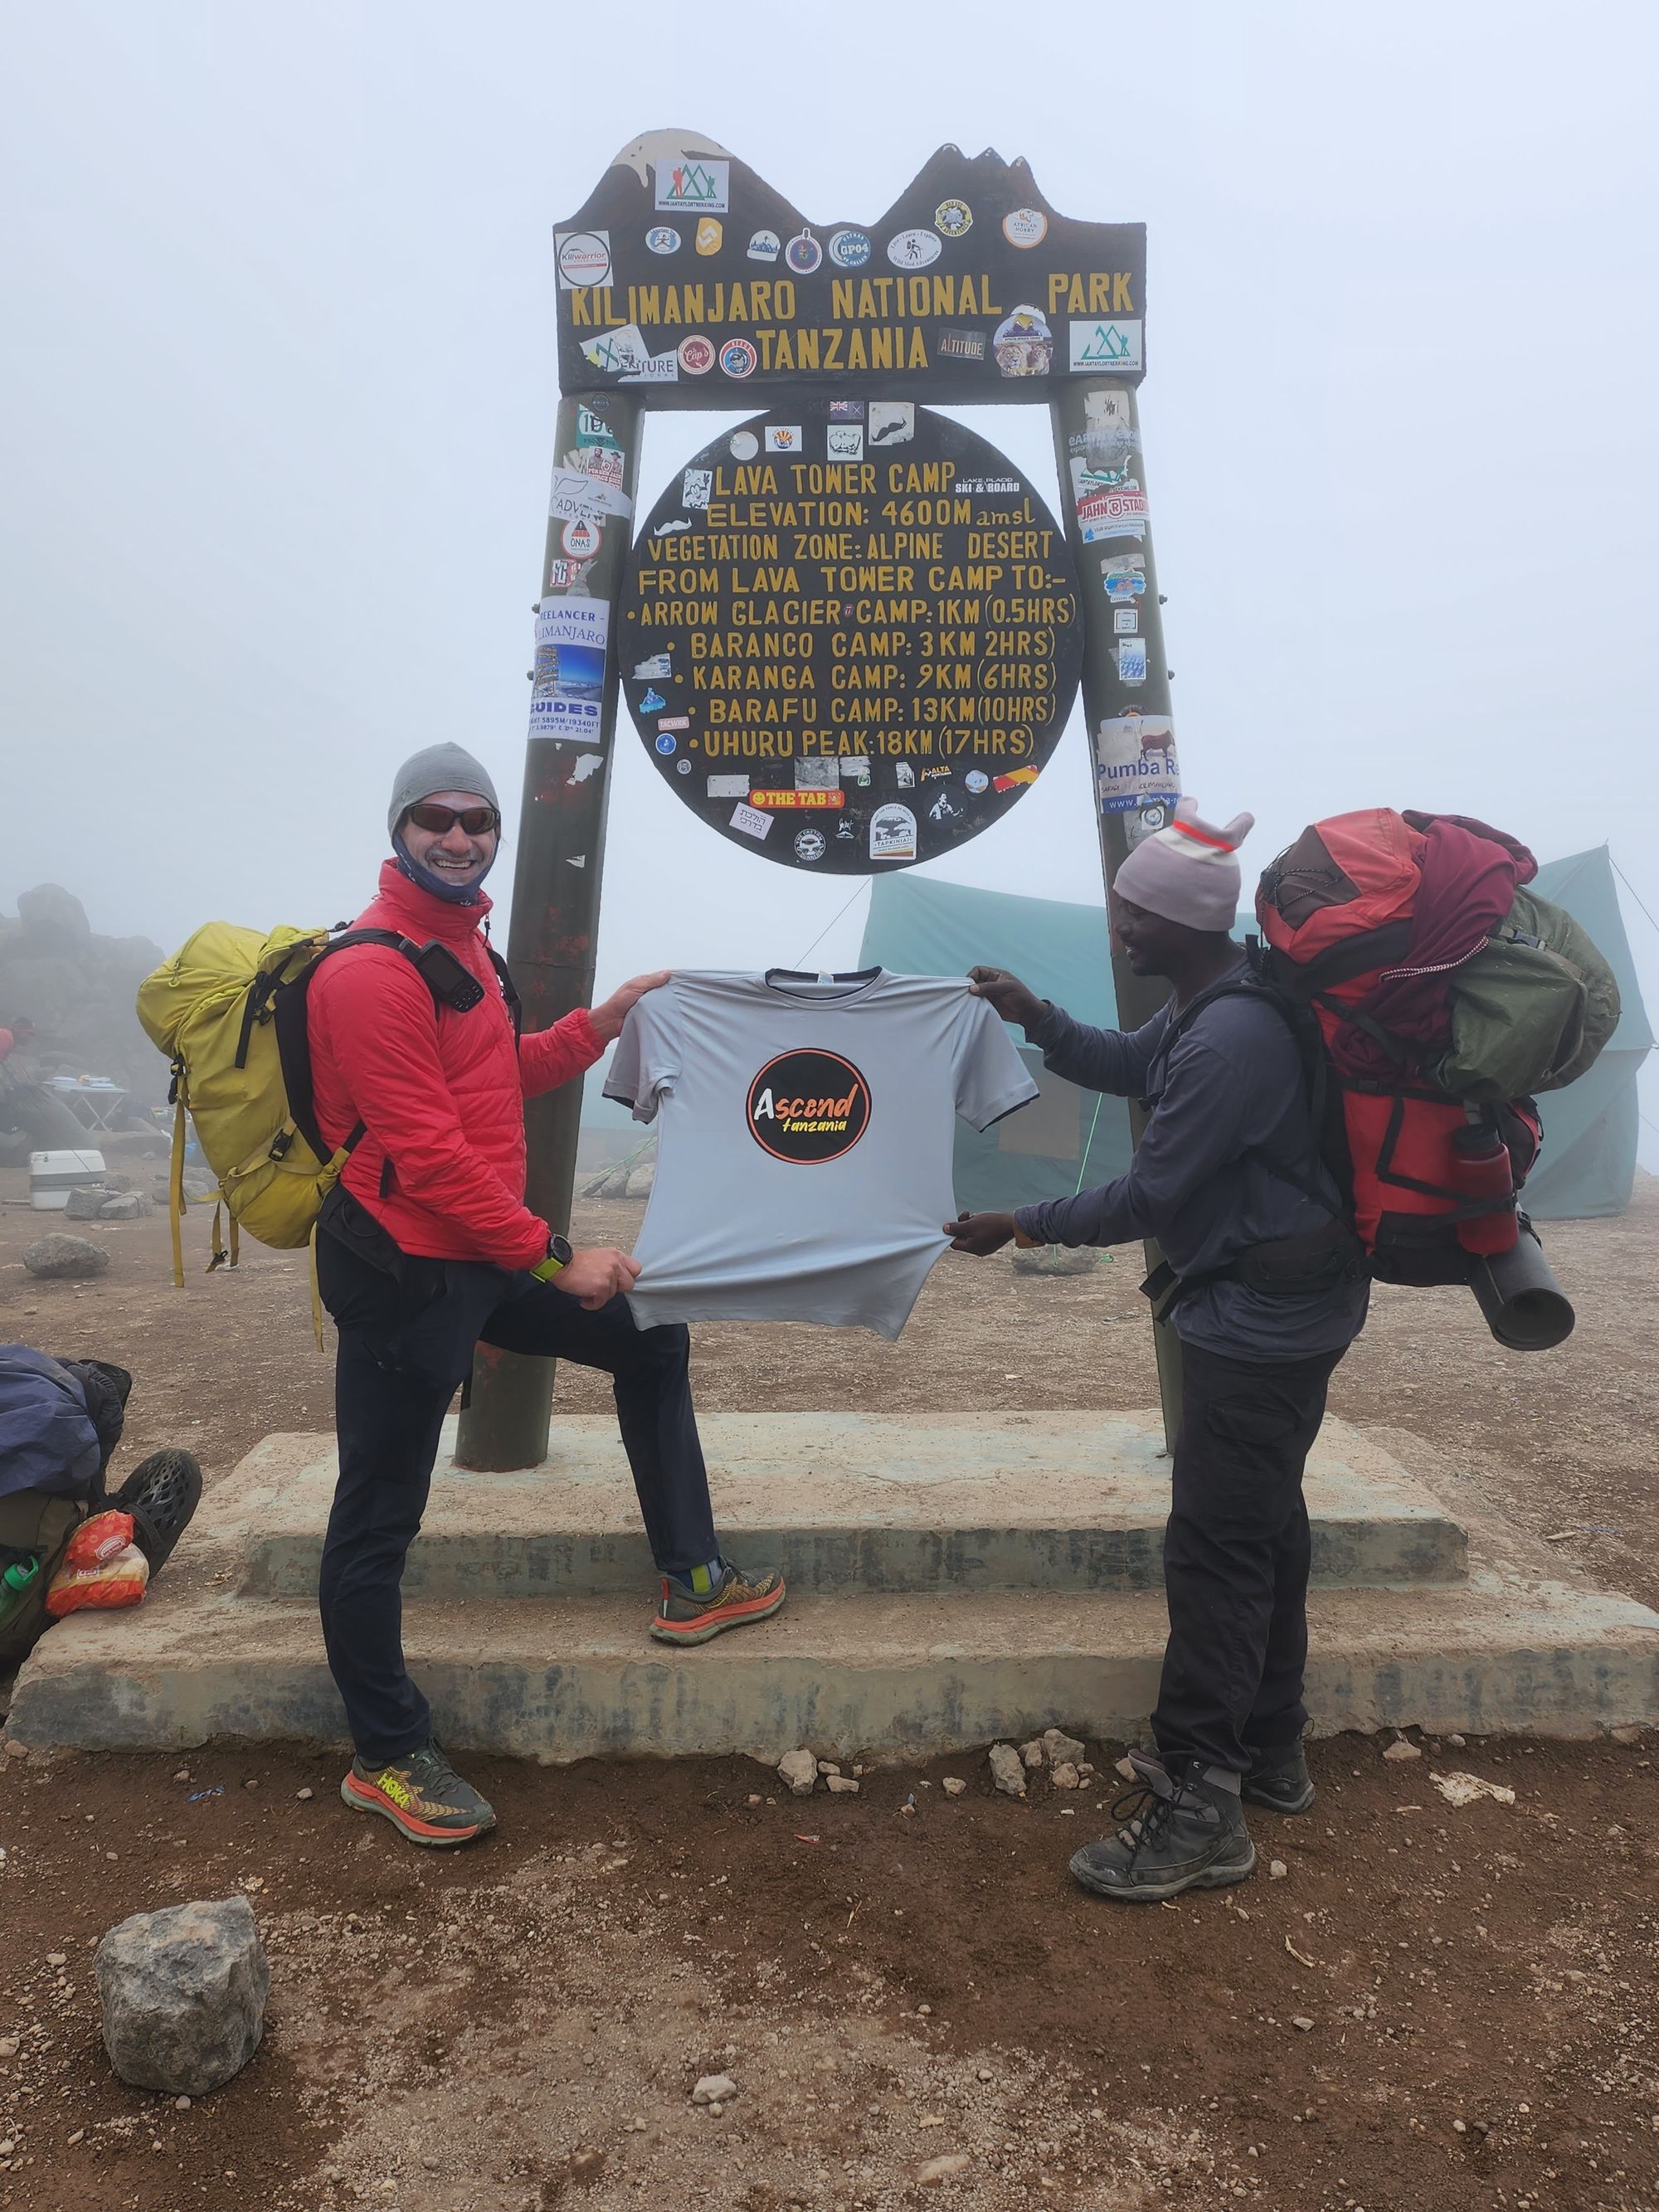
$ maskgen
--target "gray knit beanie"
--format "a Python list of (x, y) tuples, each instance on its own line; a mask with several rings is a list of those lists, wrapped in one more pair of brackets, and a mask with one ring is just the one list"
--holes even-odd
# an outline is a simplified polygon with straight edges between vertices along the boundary
[(1164, 919), (1206, 933), (1227, 933), (1233, 927), (1241, 895), (1241, 872), (1235, 851), (1254, 824), (1255, 816), (1244, 811), (1223, 826), (1201, 821), (1192, 799), (1182, 798), (1170, 826), (1138, 843), (1118, 867), (1113, 884), (1121, 898)]
[(500, 811), (500, 805), (489, 773), (471, 754), (453, 743), (443, 743), (423, 749), (404, 763), (395, 779), (388, 817), (388, 832), (393, 836), (407, 807), (438, 792), (476, 793)]

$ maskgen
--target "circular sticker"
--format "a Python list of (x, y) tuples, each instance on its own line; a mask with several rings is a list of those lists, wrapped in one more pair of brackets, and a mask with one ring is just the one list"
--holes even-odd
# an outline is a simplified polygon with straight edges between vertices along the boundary
[(647, 230), (646, 243), (649, 251), (659, 255), (670, 255), (678, 252), (682, 243), (681, 233), (672, 226), (658, 226)]
[(720, 348), (719, 356), (720, 368), (725, 374), (735, 379), (744, 379), (751, 374), (757, 365), (757, 355), (754, 345), (745, 339), (731, 339)]
[(677, 774), (682, 776), (688, 776), (692, 771), (692, 764), (689, 759), (681, 758), (677, 763)]
[(602, 545), (602, 526), (584, 518), (566, 522), (562, 526), (562, 541), (564, 554), (572, 560), (586, 560), (597, 556)]
[(715, 349), (712, 341), (702, 334), (693, 334), (683, 340), (676, 351), (680, 368), (689, 375), (703, 375), (713, 368), (716, 356)]
[(939, 259), (942, 251), (942, 241), (937, 232), (919, 228), (911, 228), (901, 232), (888, 241), (886, 250), (890, 263), (899, 268), (913, 270), (926, 266)]
[(667, 757), (674, 754), (678, 747), (678, 738), (673, 733), (665, 732), (658, 735), (654, 741), (655, 749), (659, 755)]
[(611, 276), (611, 256), (607, 234), (590, 232), (567, 234), (561, 238), (556, 250), (559, 271), (567, 284), (576, 289), (605, 284)]
[(781, 240), (775, 233), (767, 229), (758, 229), (751, 235), (747, 250), (748, 258), (769, 263), (775, 261), (781, 249)]
[(1047, 216), (1038, 210), (1026, 208), (1012, 211), (1003, 218), (1001, 228), (1005, 237), (1011, 245), (1022, 249), (1030, 249), (1041, 243), (1047, 234), (1048, 221)]
[(774, 1158), (790, 1164), (818, 1164), (843, 1156), (857, 1144), (870, 1122), (871, 1100), (867, 1082), (854, 1064), (836, 1053), (804, 1047), (779, 1054), (763, 1066), (750, 1085), (745, 1109), (750, 1132), (761, 1148)]
[(971, 210), (964, 201), (952, 198), (943, 201), (936, 210), (934, 220), (937, 229), (945, 235), (953, 239), (964, 235), (972, 226), (973, 217)]
[(872, 241), (868, 235), (859, 230), (847, 229), (834, 234), (829, 240), (828, 250), (830, 259), (836, 266), (850, 269), (862, 267), (870, 260), (873, 250)]
[(787, 266), (798, 275), (811, 274), (819, 267), (823, 258), (823, 250), (819, 241), (805, 230), (791, 238), (784, 250), (784, 258)]
[[(780, 866), (856, 878), (940, 859), (1002, 820), (1048, 769), (1076, 692), (1081, 659), (1081, 596), (1064, 537), (1037, 489), (1008, 458), (967, 428), (921, 404), (868, 402), (867, 425), (837, 411), (856, 404), (793, 393), (684, 457), (654, 507), (639, 517), (642, 559), (632, 564), (611, 617), (622, 668), (642, 672), (626, 690), (648, 764), (699, 822), (739, 851)], [(808, 499), (821, 502), (836, 536), (806, 568), (784, 559), (792, 510)], [(902, 589), (882, 574), (894, 528), (927, 534), (928, 551)], [(709, 516), (736, 503), (742, 530), (720, 521), (720, 559), (706, 557)], [(679, 732), (676, 753), (655, 750), (665, 723)], [(890, 416), (902, 435), (872, 442)]]

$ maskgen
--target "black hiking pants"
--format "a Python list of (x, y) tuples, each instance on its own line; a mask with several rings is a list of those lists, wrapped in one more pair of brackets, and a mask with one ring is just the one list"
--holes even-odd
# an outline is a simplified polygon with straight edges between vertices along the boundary
[(1164, 1539), (1164, 1573), (1170, 1627), (1152, 1729), (1162, 1757), (1178, 1765), (1188, 1760), (1242, 1773), (1251, 1765), (1250, 1749), (1278, 1749), (1298, 1740), (1307, 1722), (1303, 1691), (1307, 1646), (1305, 1602), (1310, 1559), (1310, 1529), (1302, 1487), (1305, 1461), (1323, 1419), (1329, 1377), (1343, 1355), (1340, 1350), (1292, 1362), (1243, 1362), (1184, 1342), (1182, 1425), (1174, 1453), (1171, 1506)]
[[(566, 1358), (611, 1374), (620, 1426), (653, 1555), (659, 1571), (681, 1573), (714, 1560), (719, 1553), (688, 1377), (689, 1333), (680, 1325), (639, 1330), (623, 1297), (592, 1313), (552, 1284), (486, 1264), (413, 1258), (401, 1255), (359, 1206), (335, 1218), (357, 1232), (350, 1246), (324, 1228), (316, 1244), (320, 1295), (339, 1328), (335, 1399), (340, 1474), (322, 1554), (319, 1600), (327, 1656), (359, 1755), (371, 1764), (398, 1759), (433, 1734), (430, 1709), (404, 1664), (400, 1584), (405, 1555), (422, 1523), (444, 1416), (480, 1341), (509, 1352)], [(389, 1247), (398, 1264), (395, 1273), (363, 1255)]]

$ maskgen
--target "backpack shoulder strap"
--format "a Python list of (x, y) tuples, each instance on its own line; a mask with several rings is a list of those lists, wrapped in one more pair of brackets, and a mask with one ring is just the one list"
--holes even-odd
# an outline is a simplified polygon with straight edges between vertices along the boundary
[[(368, 945), (395, 951), (414, 963), (421, 948), (398, 933), (373, 928), (347, 928), (330, 937), (298, 975), (275, 986), (273, 1007), (277, 1047), (290, 1119), (319, 1162), (334, 1157), (317, 1126), (307, 1022), (307, 999), (309, 985), (324, 961), (336, 952)], [(349, 1155), (366, 1133), (366, 1124), (359, 1119), (338, 1151)]]
[(523, 1011), (522, 1003), (505, 959), (496, 952), (493, 945), (486, 939), (485, 949), (501, 985), (502, 994), (513, 1024), (515, 1049), (521, 1041), (523, 1024)]

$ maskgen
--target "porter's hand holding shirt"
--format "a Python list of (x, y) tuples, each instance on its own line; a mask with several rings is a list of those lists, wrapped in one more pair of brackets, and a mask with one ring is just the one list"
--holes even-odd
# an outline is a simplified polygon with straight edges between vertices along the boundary
[(641, 1000), (626, 1021), (605, 1091), (659, 1128), (657, 1178), (635, 1254), (642, 1271), (629, 1301), (640, 1326), (704, 1319), (798, 1320), (866, 1327), (895, 1339), (948, 1239), (939, 1225), (953, 1209), (952, 1162), (955, 1116), (981, 1130), (1038, 1095), (1000, 1019), (961, 979), (895, 975), (878, 968), (849, 976), (681, 973)]

